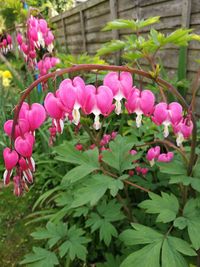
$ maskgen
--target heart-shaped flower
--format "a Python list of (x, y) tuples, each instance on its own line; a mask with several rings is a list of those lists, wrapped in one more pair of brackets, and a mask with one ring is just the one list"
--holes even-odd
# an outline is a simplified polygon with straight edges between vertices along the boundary
[(133, 85), (132, 75), (128, 72), (123, 72), (119, 73), (115, 72), (109, 72), (104, 78), (103, 84), (111, 89), (113, 94), (113, 97), (116, 101), (116, 106), (115, 111), (118, 116), (121, 112), (121, 100), (128, 97), (132, 89)]
[(33, 135), (29, 133), (26, 133), (23, 137), (21, 136), (17, 137), (15, 141), (15, 148), (18, 153), (22, 156), (26, 158), (30, 158), (32, 154), (33, 147), (34, 141), (35, 140)]

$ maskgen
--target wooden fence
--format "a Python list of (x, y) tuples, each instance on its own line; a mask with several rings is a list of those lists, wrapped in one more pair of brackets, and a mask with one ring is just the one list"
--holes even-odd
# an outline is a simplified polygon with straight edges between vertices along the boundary
[[(90, 0), (82, 4), (51, 19), (55, 25), (56, 30), (55, 33), (57, 41), (64, 52), (68, 50), (73, 54), (79, 54), (85, 52), (89, 54), (95, 54), (98, 48), (100, 48), (102, 44), (116, 38), (122, 38), (126, 35), (132, 33), (128, 30), (124, 30), (109, 32), (102, 32), (101, 30), (107, 22), (117, 18), (130, 19), (143, 18), (147, 18), (151, 16), (160, 16), (162, 21), (158, 24), (155, 24), (155, 29), (167, 33), (180, 27), (189, 27), (193, 29), (195, 33), (200, 34), (200, 0)], [(175, 47), (169, 46), (160, 54), (165, 68), (172, 74), (176, 71), (178, 64), (179, 50)], [(195, 61), (195, 59), (200, 59), (200, 43), (192, 42), (189, 47), (186, 55), (187, 63), (187, 74), (189, 79), (196, 72), (198, 65)], [(144, 30), (144, 34), (149, 29), (145, 28)], [(200, 112), (200, 103), (197, 108)], [(189, 92), (189, 98), (191, 93)]]

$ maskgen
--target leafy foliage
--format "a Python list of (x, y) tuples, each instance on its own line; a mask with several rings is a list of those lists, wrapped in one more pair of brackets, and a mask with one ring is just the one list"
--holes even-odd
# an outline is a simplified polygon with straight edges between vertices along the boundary
[(55, 253), (49, 251), (45, 249), (38, 247), (33, 247), (33, 253), (28, 254), (26, 255), (24, 260), (20, 262), (22, 263), (20, 264), (26, 264), (29, 266), (36, 267), (42, 267), (46, 266), (53, 267), (59, 264), (58, 260), (55, 254)]
[(197, 253), (193, 250), (187, 242), (179, 238), (174, 237), (170, 236), (166, 236), (155, 231), (148, 227), (142, 225), (132, 224), (134, 230), (129, 229), (124, 231), (120, 236), (120, 238), (126, 245), (130, 246), (142, 244), (147, 244), (143, 248), (132, 253), (124, 260), (120, 266), (123, 267), (133, 266), (137, 267), (142, 266), (149, 266), (164, 267), (171, 266), (175, 267), (180, 266), (178, 267), (185, 266), (183, 267), (189, 266), (182, 255), (186, 255), (193, 256)]
[(162, 192), (160, 196), (153, 193), (149, 193), (149, 198), (150, 196), (151, 200), (146, 200), (139, 204), (140, 208), (145, 208), (147, 213), (155, 214), (159, 213), (158, 217), (157, 218), (157, 222), (161, 222), (166, 223), (174, 220), (175, 219), (179, 209), (179, 205), (178, 200), (173, 194), (170, 195), (166, 193)]

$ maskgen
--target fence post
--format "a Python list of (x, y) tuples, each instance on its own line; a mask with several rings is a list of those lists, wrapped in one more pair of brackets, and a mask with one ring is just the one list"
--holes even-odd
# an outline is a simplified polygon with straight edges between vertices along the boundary
[[(187, 75), (187, 61), (188, 51), (188, 47), (181, 47), (179, 51), (179, 55), (178, 70), (178, 80), (186, 79)], [(191, 9), (191, 4), (192, 0), (182, 0), (182, 20), (181, 24), (182, 28), (188, 28), (190, 27)], [(183, 93), (186, 94), (186, 92)]]
[(84, 19), (83, 12), (81, 9), (79, 13), (80, 15), (80, 20), (81, 26), (81, 30), (83, 45), (83, 51), (86, 52), (87, 50), (86, 42), (85, 27)]
[[(118, 11), (117, 0), (109, 0), (110, 10), (110, 14), (111, 20), (114, 20), (118, 18)], [(119, 39), (119, 31), (116, 30), (112, 30), (112, 39)], [(116, 53), (116, 55), (114, 59), (115, 64), (118, 65), (119, 65), (120, 61), (120, 53), (118, 53), (120, 52)]]

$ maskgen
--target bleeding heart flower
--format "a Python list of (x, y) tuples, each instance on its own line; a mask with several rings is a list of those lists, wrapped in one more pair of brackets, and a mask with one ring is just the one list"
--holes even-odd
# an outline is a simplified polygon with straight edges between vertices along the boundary
[(27, 133), (22, 137), (23, 136), (18, 136), (15, 141), (15, 148), (18, 153), (22, 156), (26, 158), (30, 158), (32, 154), (33, 146), (35, 140), (33, 135), (29, 133)]
[(15, 150), (11, 150), (11, 149), (7, 147), (7, 148), (4, 149), (3, 154), (4, 161), (6, 169), (3, 176), (4, 180), (4, 184), (6, 185), (9, 184), (11, 175), (12, 175), (12, 170), (16, 165), (18, 161), (19, 157), (16, 151)]
[(149, 171), (148, 168), (143, 168), (139, 166), (138, 165), (135, 169), (137, 173), (138, 174), (142, 174), (144, 177), (148, 172)]
[(177, 136), (176, 140), (177, 146), (181, 146), (183, 141), (186, 139), (187, 139), (191, 136), (193, 129), (193, 121), (192, 123), (191, 119), (187, 118), (183, 118), (178, 124), (173, 125), (173, 130), (174, 132)]
[(130, 154), (134, 156), (135, 155), (137, 154), (137, 151), (133, 149), (129, 151)]
[[(30, 129), (29, 122), (27, 120), (23, 119), (19, 119), (18, 122), (18, 124), (16, 124), (15, 129), (15, 139), (19, 136), (24, 134), (30, 131)], [(4, 131), (10, 138), (12, 133), (13, 120), (9, 120), (5, 122), (4, 127)]]
[(177, 124), (181, 121), (182, 117), (182, 107), (179, 103), (175, 102), (173, 102), (168, 105), (167, 103), (162, 102), (158, 104), (155, 107), (152, 119), (155, 124), (159, 125), (163, 124), (164, 126), (164, 137), (166, 137), (169, 135), (169, 131), (168, 127), (172, 124), (173, 125)]
[(149, 161), (151, 166), (153, 166), (155, 162), (155, 158), (156, 160), (160, 154), (160, 148), (159, 146), (155, 146), (157, 147), (150, 148), (147, 153), (146, 157), (148, 161)]
[(19, 33), (18, 33), (16, 38), (19, 45), (20, 46), (21, 46), (23, 42), (23, 38), (21, 34)]
[(163, 153), (159, 155), (157, 161), (160, 162), (168, 162), (172, 161), (172, 160), (174, 156), (173, 152), (169, 152), (167, 153)]
[(126, 107), (129, 113), (135, 113), (137, 114), (136, 121), (136, 126), (139, 127), (141, 126), (142, 116), (143, 114), (147, 116), (152, 114), (154, 109), (155, 97), (153, 93), (149, 90), (145, 90), (141, 91), (138, 89), (136, 88), (132, 91), (131, 91), (127, 99), (127, 101), (125, 104)]
[(19, 113), (19, 118), (22, 119), (26, 119), (26, 114), (29, 109), (30, 108), (28, 103), (27, 102), (23, 102)]
[(106, 86), (101, 86), (96, 89), (93, 85), (87, 85), (85, 88), (85, 102), (83, 106), (83, 111), (87, 114), (91, 114), (92, 112), (95, 116), (94, 123), (93, 125), (96, 130), (100, 129), (101, 125), (99, 118), (100, 114), (107, 116), (111, 113), (114, 108), (114, 105), (112, 104), (113, 98), (113, 94), (110, 88)]
[(28, 121), (30, 126), (30, 130), (33, 132), (34, 130), (38, 128), (42, 125), (46, 118), (46, 113), (44, 108), (41, 104), (37, 103), (35, 103), (31, 105), (30, 109), (26, 111), (26, 118)]
[(113, 97), (116, 101), (116, 106), (115, 111), (118, 116), (121, 112), (121, 101), (124, 97), (125, 98), (127, 99), (132, 89), (133, 85), (132, 75), (128, 72), (119, 72), (121, 73), (113, 72), (109, 72), (104, 78), (103, 84), (111, 89), (113, 94)]
[(59, 98), (57, 97), (52, 93), (48, 93), (46, 97), (45, 96), (44, 105), (47, 112), (53, 120), (53, 124), (54, 124), (56, 128), (59, 133), (62, 133), (64, 126), (63, 120), (64, 116), (64, 107)]
[(79, 77), (74, 77), (73, 81), (70, 79), (66, 79), (62, 81), (59, 87), (59, 90), (57, 90), (57, 97), (59, 97), (66, 110), (68, 113), (72, 113), (73, 118), (73, 122), (77, 125), (79, 124), (80, 120), (80, 114), (79, 110), (82, 106), (84, 101), (84, 96), (85, 84), (83, 80)]

